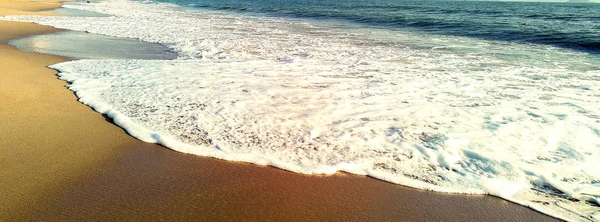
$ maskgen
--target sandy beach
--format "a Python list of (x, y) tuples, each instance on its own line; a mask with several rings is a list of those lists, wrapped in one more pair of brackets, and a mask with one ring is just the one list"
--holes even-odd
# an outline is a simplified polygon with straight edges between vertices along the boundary
[[(111, 220), (127, 221), (154, 220), (265, 220), (305, 221), (309, 220), (438, 221), (551, 221), (555, 219), (521, 206), (491, 196), (442, 194), (404, 187), (362, 176), (338, 174), (332, 176), (302, 175), (273, 168), (225, 161), (178, 153), (158, 145), (141, 142), (130, 136), (103, 116), (77, 101), (76, 96), (65, 87), (66, 83), (57, 79), (56, 72), (45, 66), (65, 61), (65, 58), (21, 51), (6, 44), (9, 40), (31, 35), (54, 32), (58, 29), (27, 23), (0, 21), (0, 64), (2, 68), (0, 88), (0, 149), (2, 153), (0, 163), (0, 218), (4, 221), (48, 220), (52, 221)], [(31, 12), (59, 7), (56, 3), (1, 0), (0, 15), (38, 13)]]
[[(120, 129), (106, 122), (104, 118), (86, 107), (75, 102), (73, 93), (67, 90), (64, 83), (56, 79), (55, 72), (44, 67), (54, 63), (65, 61), (63, 58), (24, 52), (6, 44), (8, 40), (28, 35), (52, 32), (56, 29), (32, 24), (2, 21), (0, 25), (0, 63), (3, 71), (0, 83), (0, 117), (4, 119), (0, 124), (2, 151), (0, 192), (3, 194), (0, 203), (0, 218), (21, 218), (34, 208), (32, 206), (55, 194), (69, 182), (75, 180), (96, 164), (111, 156), (118, 154), (118, 148), (137, 141), (123, 133)], [(60, 6), (54, 3), (14, 2), (2, 3), (0, 14), (24, 14), (23, 9), (44, 10)]]

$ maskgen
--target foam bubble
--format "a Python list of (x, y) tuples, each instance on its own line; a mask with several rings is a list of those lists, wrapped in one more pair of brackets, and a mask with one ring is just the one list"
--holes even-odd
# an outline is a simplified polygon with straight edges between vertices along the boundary
[[(523, 99), (507, 100), (498, 98), (490, 91), (477, 101), (483, 105), (473, 105), (472, 97), (445, 96), (444, 100), (426, 100), (405, 102), (405, 98), (425, 98), (435, 93), (444, 80), (433, 78), (441, 73), (418, 74), (406, 81), (406, 76), (374, 73), (368, 79), (336, 74), (334, 66), (321, 65), (309, 60), (290, 63), (274, 61), (255, 61), (228, 63), (206, 61), (90, 60), (81, 60), (51, 66), (61, 71), (61, 78), (71, 82), (70, 88), (76, 91), (82, 102), (110, 116), (131, 134), (144, 141), (158, 143), (183, 152), (273, 166), (292, 171), (311, 174), (330, 174), (339, 170), (368, 175), (393, 182), (421, 188), (448, 192), (487, 193), (543, 209), (565, 217), (573, 214), (552, 209), (552, 203), (558, 203), (593, 212), (598, 210), (588, 205), (597, 195), (597, 174), (594, 170), (597, 164), (599, 139), (588, 126), (596, 124), (591, 118), (570, 110), (568, 116), (579, 116), (568, 120), (551, 116), (556, 107), (568, 110), (573, 106), (538, 100), (536, 93), (520, 94)], [(549, 82), (540, 82), (519, 90), (532, 92)], [(418, 91), (404, 90), (423, 81), (431, 82), (420, 86)], [(492, 79), (480, 82), (483, 87), (499, 84)], [(552, 95), (564, 95), (571, 89), (557, 89)], [(464, 80), (471, 78), (469, 74), (457, 73), (456, 77)], [(466, 86), (456, 84), (453, 88), (460, 92)], [(593, 98), (588, 98), (590, 105), (596, 105)], [(518, 81), (505, 84), (514, 86)]]

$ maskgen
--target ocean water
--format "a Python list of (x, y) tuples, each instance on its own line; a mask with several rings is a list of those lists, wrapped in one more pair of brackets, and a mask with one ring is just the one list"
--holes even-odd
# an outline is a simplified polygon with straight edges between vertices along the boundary
[(177, 60), (79, 60), (53, 65), (83, 103), (110, 117), (134, 137), (147, 142), (158, 143), (178, 151), (228, 160), (249, 162), (307, 174), (330, 174), (340, 171), (364, 175), (407, 186), (443, 192), (490, 194), (569, 221), (600, 221), (600, 69), (598, 4), (470, 2), (350, 1), (191, 1), (167, 2), (107, 0), (64, 6), (111, 15), (107, 17), (66, 17), (10, 16), (1, 19), (34, 22), (61, 28), (161, 43), (179, 54)]
[(351, 21), (386, 28), (400, 28), (437, 34), (469, 37), (488, 40), (497, 40), (541, 44), (548, 44), (600, 54), (600, 23), (600, 4), (527, 2), (468, 1), (424, 1), (382, 0), (323, 0), (319, 1), (307, 0), (298, 1), (290, 0), (257, 0), (253, 1), (243, 0), (159, 0), (163, 2), (175, 3), (183, 6), (216, 10), (223, 10), (247, 13), (258, 13), (268, 16), (282, 16), (295, 18), (336, 19)]

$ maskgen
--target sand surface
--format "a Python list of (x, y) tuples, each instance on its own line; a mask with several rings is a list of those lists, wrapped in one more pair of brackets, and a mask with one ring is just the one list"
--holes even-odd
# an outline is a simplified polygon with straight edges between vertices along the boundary
[[(75, 95), (65, 88), (65, 83), (57, 79), (56, 72), (44, 67), (65, 60), (61, 57), (24, 52), (6, 44), (9, 39), (57, 31), (51, 28), (31, 24), (0, 21), (0, 129), (0, 218), (4, 221), (42, 220), (46, 221), (117, 220), (267, 220), (360, 220), (411, 221), (419, 220), (472, 221), (545, 221), (554, 219), (524, 207), (489, 196), (450, 195), (412, 189), (360, 176), (341, 174), (330, 176), (306, 176), (273, 168), (224, 161), (174, 152), (160, 146), (141, 142), (129, 136), (101, 115), (76, 101)], [(30, 13), (24, 10), (40, 10), (58, 6), (54, 4), (10, 1), (0, 0), (0, 15)]]
[(53, 15), (45, 12), (38, 12), (38, 11), (54, 9), (60, 7), (61, 3), (59, 2), (65, 2), (67, 1), (55, 0), (41, 0), (37, 1), (23, 0), (0, 0), (0, 16), (9, 15), (18, 15), (27, 14), (32, 15), (30, 14), (37, 15)]
[[(87, 107), (77, 103), (74, 94), (65, 88), (65, 83), (57, 79), (56, 72), (44, 67), (65, 60), (59, 57), (24, 52), (6, 44), (8, 40), (33, 34), (53, 32), (57, 29), (32, 24), (0, 21), (0, 96), (0, 178), (0, 219), (19, 218), (27, 214), (35, 205), (65, 189), (66, 185), (86, 174), (97, 164), (119, 154), (120, 148), (132, 144), (141, 143), (127, 135), (119, 128), (105, 121), (105, 119)], [(57, 4), (35, 3), (24, 3), (20, 5), (13, 1), (6, 3), (2, 1), (0, 5), (0, 15), (7, 11), (4, 7), (9, 7), (10, 11), (27, 9), (38, 10), (58, 6)]]

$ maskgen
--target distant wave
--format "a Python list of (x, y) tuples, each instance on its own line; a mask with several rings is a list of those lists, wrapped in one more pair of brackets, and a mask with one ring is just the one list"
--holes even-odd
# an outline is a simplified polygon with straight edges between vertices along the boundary
[(448, 35), (465, 36), (489, 40), (497, 40), (552, 45), (596, 54), (600, 54), (599, 41), (600, 43), (599, 20), (600, 4), (578, 4), (556, 3), (527, 2), (455, 1), (394, 1), (389, 0), (337, 1), (330, 0), (318, 1), (297, 1), (287, 0), (277, 1), (273, 0), (257, 1), (227, 0), (220, 1), (204, 0), (161, 0), (166, 2), (176, 3), (184, 6), (249, 13), (265, 13), (272, 16), (283, 16), (303, 18), (328, 19), (340, 19), (377, 26), (401, 28), (409, 28), (432, 33)]

